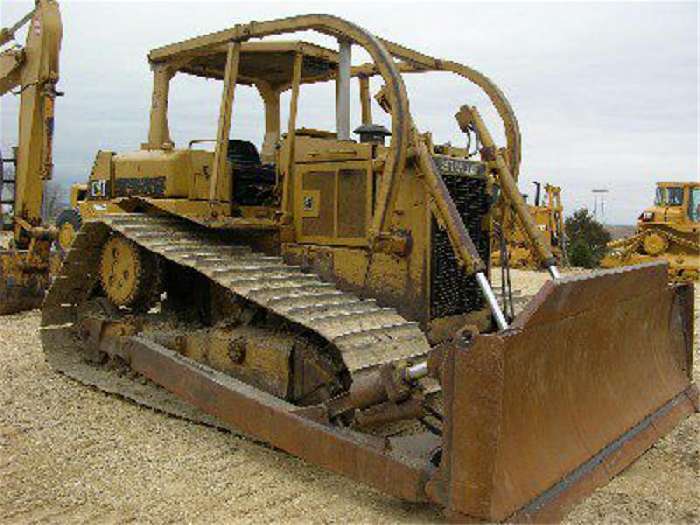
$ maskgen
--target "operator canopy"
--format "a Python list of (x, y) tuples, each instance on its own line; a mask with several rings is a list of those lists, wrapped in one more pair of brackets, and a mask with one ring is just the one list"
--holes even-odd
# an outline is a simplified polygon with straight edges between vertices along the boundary
[[(286, 88), (291, 84), (295, 54), (299, 53), (303, 55), (301, 74), (301, 84), (330, 79), (334, 76), (338, 66), (338, 55), (335, 51), (313, 44), (301, 41), (262, 41), (260, 42), (243, 42), (241, 46), (237, 83), (251, 85), (266, 83), (275, 89)], [(224, 45), (192, 58), (176, 69), (181, 72), (201, 77), (223, 80), (224, 76), (228, 47)], [(148, 58), (155, 62), (169, 62), (168, 54), (161, 56), (160, 50), (153, 50)]]

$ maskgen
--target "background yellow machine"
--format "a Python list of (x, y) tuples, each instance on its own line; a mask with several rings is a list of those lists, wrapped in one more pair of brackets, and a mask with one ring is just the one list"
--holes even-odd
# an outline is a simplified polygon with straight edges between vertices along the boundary
[[(42, 307), (42, 341), (48, 360), (57, 369), (84, 382), (164, 410), (238, 430), (302, 458), (407, 500), (434, 503), (455, 519), (509, 520), (550, 519), (569, 503), (617, 473), (698, 405), (692, 379), (692, 305), (690, 286), (668, 286), (662, 264), (561, 279), (553, 255), (517, 188), (521, 134), (506, 96), (486, 77), (468, 66), (433, 58), (380, 38), (347, 21), (330, 15), (308, 15), (241, 25), (156, 49), (148, 55), (154, 78), (148, 139), (137, 152), (98, 151), (79, 207), (83, 222)], [(413, 122), (403, 76), (444, 71), (481, 86), (497, 109), (505, 129), (506, 146), (498, 149), (475, 106), (456, 107), (455, 130), (479, 150), (434, 144)], [(495, 204), (514, 213), (553, 278), (515, 319), (506, 319), (491, 289), (489, 262)], [(179, 147), (170, 139), (168, 113), (170, 85), (176, 74), (222, 83), (216, 137), (196, 137)], [(336, 98), (336, 130), (299, 128), (299, 92), (310, 84), (326, 83)], [(231, 118), (239, 90), (255, 88), (264, 102), (262, 147), (234, 138), (244, 123)], [(337, 50), (304, 42), (265, 39), (308, 30), (329, 36)], [(376, 96), (391, 125), (376, 125), (370, 102), (370, 79), (383, 82)], [(350, 133), (350, 92), (357, 80), (362, 126)], [(371, 62), (352, 66), (352, 47), (364, 48)], [(282, 129), (280, 101), (289, 100), (288, 119)], [(135, 373), (150, 381), (133, 381)]]
[(608, 268), (631, 265), (652, 261), (662, 260), (668, 263), (669, 279), (676, 281), (689, 281), (698, 280), (700, 273), (700, 182), (658, 182), (654, 204), (639, 216), (635, 235), (608, 243), (609, 253), (601, 262), (601, 267)]
[[(535, 182), (536, 189), (533, 204), (528, 206), (530, 214), (541, 231), (545, 240), (559, 264), (564, 264), (566, 260), (566, 241), (563, 216), (563, 207), (561, 201), (561, 188), (547, 183), (544, 188), (546, 194), (541, 196), (541, 186), (540, 182)], [(492, 264), (500, 266), (506, 263), (512, 268), (536, 269), (540, 268), (540, 257), (530, 241), (517, 216), (511, 213), (505, 213), (499, 222), (499, 228), (502, 234), (493, 236)], [(504, 241), (506, 245), (506, 251), (500, 249)], [(503, 260), (504, 254), (507, 254), (507, 260)]]
[[(0, 96), (16, 89), (20, 96), (18, 145), (12, 158), (0, 160), (0, 208), (9, 213), (11, 220), (3, 225), (3, 229), (12, 230), (12, 239), (8, 247), (0, 248), (0, 315), (37, 307), (40, 305), (49, 282), (51, 245), (55, 237), (55, 230), (42, 224), (42, 202), (45, 182), (52, 177), (52, 152), (54, 101), (57, 95), (58, 63), (62, 34), (62, 27), (58, 5), (53, 0), (37, 0), (35, 9), (10, 28), (3, 28), (0, 34), (0, 46), (10, 43), (19, 29), (29, 23), (25, 47), (10, 47), (0, 52)], [(11, 163), (14, 167), (14, 176), (10, 177), (3, 167)]]

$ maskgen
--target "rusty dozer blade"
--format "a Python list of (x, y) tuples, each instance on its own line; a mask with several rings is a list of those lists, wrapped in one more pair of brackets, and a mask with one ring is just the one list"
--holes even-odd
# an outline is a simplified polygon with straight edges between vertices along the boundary
[(27, 272), (22, 269), (23, 255), (11, 250), (1, 250), (0, 255), (0, 315), (7, 315), (37, 308), (41, 306), (48, 283), (48, 271), (37, 271)]
[(674, 426), (677, 421), (698, 409), (697, 388), (692, 384), (693, 286), (667, 286), (665, 265), (657, 263), (548, 282), (506, 331), (476, 336), (468, 346), (452, 346), (444, 363), (442, 382), (447, 426), (443, 435), (443, 459), (437, 493), (442, 495), (442, 503), (454, 516), (493, 520), (536, 521), (556, 519), (564, 508), (612, 478)]

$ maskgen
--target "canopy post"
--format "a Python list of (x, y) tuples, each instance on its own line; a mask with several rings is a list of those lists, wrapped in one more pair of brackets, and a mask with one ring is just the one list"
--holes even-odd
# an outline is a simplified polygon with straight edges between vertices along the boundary
[(297, 52), (294, 60), (292, 80), (292, 91), (291, 95), (287, 135), (288, 149), (288, 155), (285, 174), (283, 184), (282, 208), (282, 213), (288, 216), (290, 207), (289, 198), (291, 179), (294, 165), (295, 151), (295, 134), (299, 92), (301, 80), (303, 57), (303, 53)]
[(372, 124), (371, 102), (370, 95), (370, 84), (369, 77), (363, 75), (359, 76), (360, 97), (362, 120), (362, 125), (368, 125)]
[(336, 78), (336, 127), (338, 140), (350, 140), (350, 88), (351, 66), (351, 42), (346, 39), (339, 39), (339, 53), (338, 72)]
[(237, 42), (229, 42), (228, 47), (224, 83), (219, 116), (216, 147), (214, 158), (213, 174), (210, 180), (209, 197), (210, 202), (229, 200), (228, 196), (224, 195), (226, 165), (227, 167), (228, 142), (230, 133), (232, 109), (237, 78), (241, 44)]

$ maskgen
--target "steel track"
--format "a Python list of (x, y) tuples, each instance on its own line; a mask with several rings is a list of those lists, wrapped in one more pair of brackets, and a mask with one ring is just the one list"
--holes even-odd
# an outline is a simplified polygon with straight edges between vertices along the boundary
[[(79, 306), (88, 299), (96, 283), (102, 244), (112, 235), (121, 234), (145, 249), (176, 264), (192, 269), (236, 295), (321, 336), (338, 350), (351, 376), (388, 363), (407, 360), (416, 360), (426, 355), (431, 347), (417, 323), (406, 320), (393, 309), (378, 306), (374, 300), (360, 298), (320, 279), (317, 275), (305, 272), (299, 267), (288, 265), (279, 257), (272, 257), (253, 251), (249, 246), (226, 244), (215, 237), (210, 230), (181, 219), (129, 213), (106, 215), (83, 225), (66, 257), (62, 269), (50, 289), (44, 304), (42, 322), (42, 335), (47, 355), (53, 366), (79, 380), (170, 412), (181, 413), (182, 409), (173, 410), (149, 399), (144, 400), (123, 378), (108, 378), (103, 371), (81, 361), (72, 327), (78, 316)], [(426, 385), (430, 393), (439, 388), (434, 381)]]

